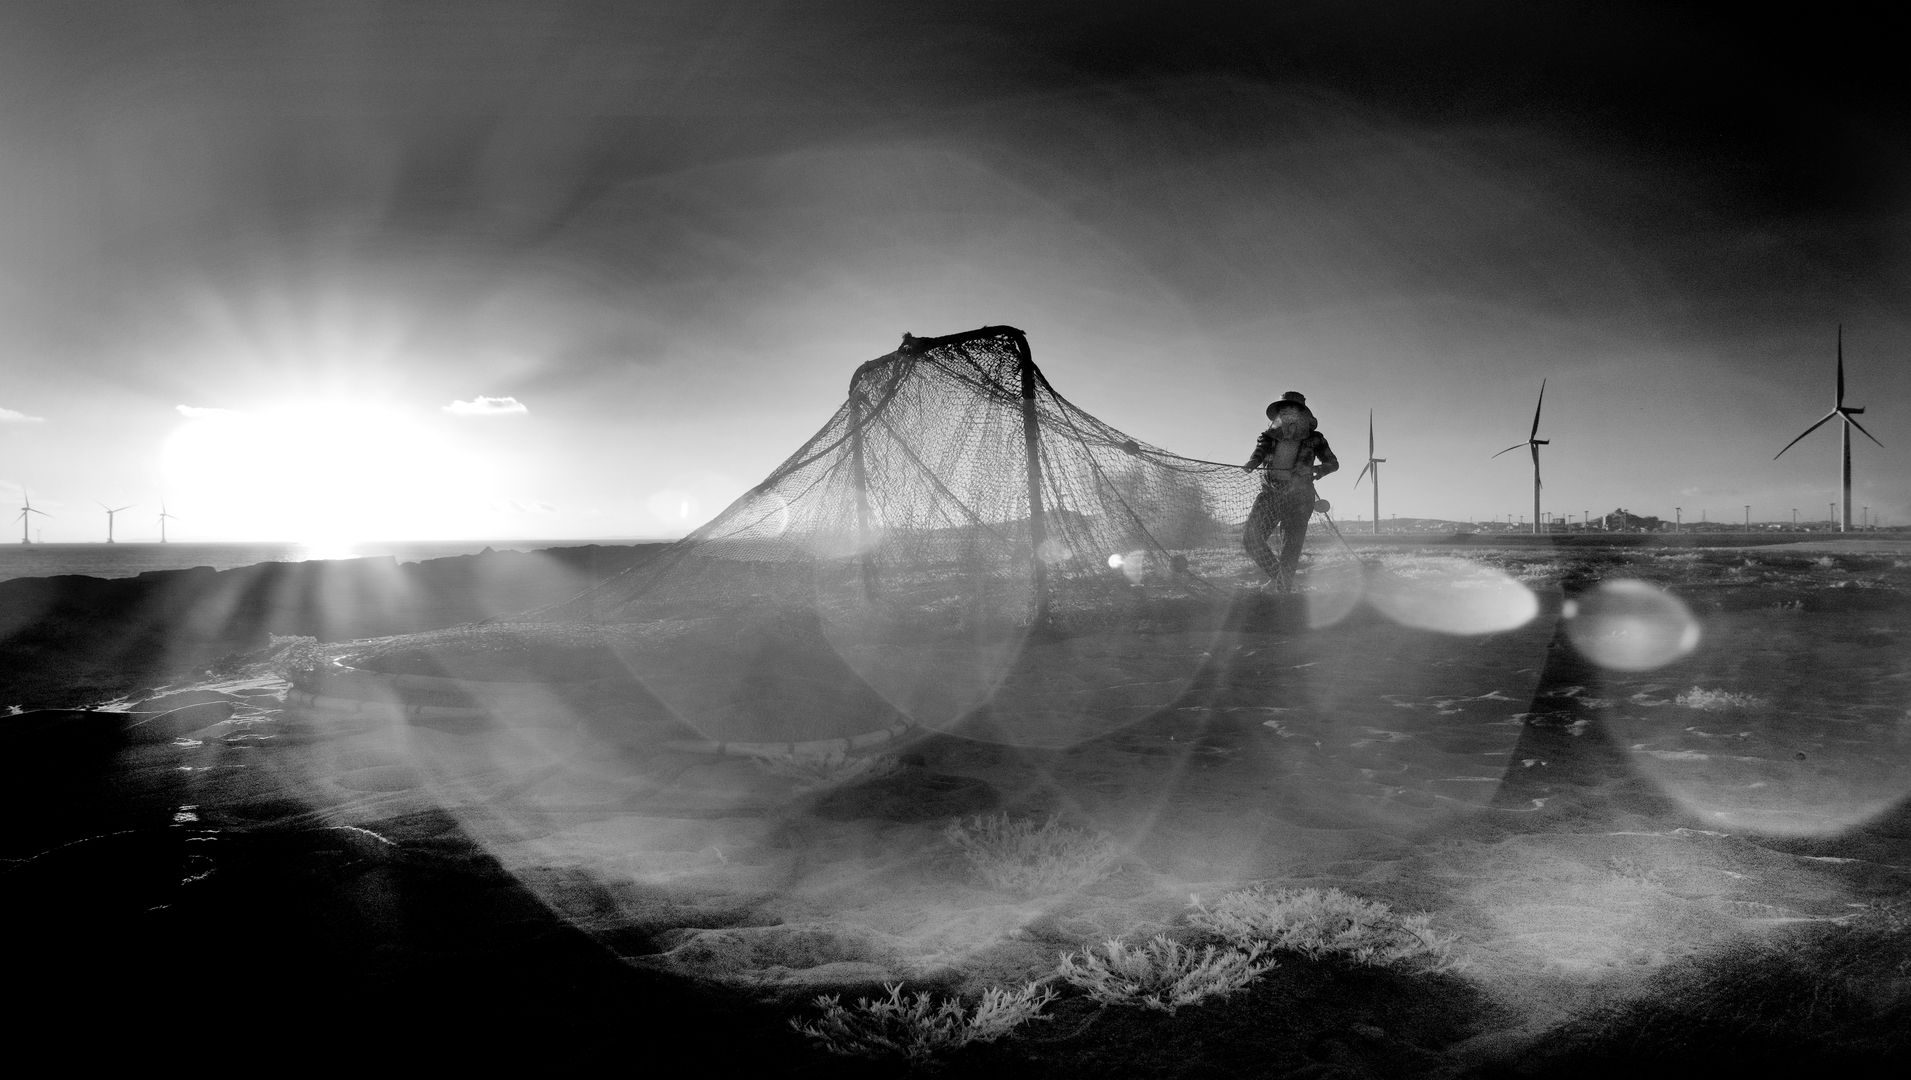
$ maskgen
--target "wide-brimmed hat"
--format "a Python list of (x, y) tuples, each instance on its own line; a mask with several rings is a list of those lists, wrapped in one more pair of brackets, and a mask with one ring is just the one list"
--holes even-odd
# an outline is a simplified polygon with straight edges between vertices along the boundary
[(1272, 420), (1278, 410), (1284, 407), (1294, 407), (1311, 416), (1311, 409), (1307, 406), (1305, 397), (1302, 393), (1295, 391), (1289, 391), (1284, 393), (1280, 399), (1267, 405), (1266, 416)]

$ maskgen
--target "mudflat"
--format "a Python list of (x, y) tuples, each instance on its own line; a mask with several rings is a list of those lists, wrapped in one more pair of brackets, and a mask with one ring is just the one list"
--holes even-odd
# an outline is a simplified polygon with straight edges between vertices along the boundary
[[(1896, 1070), (1911, 1046), (1911, 554), (1881, 544), (1672, 549), (1378, 548), (1316, 560), (1299, 595), (1236, 591), (1212, 622), (1025, 641), (977, 659), (897, 643), (832, 659), (873, 687), (946, 686), (957, 670), (994, 687), (990, 707), (838, 755), (715, 752), (687, 697), (635, 702), (625, 680), (512, 681), (419, 706), (418, 683), (351, 699), (301, 692), (271, 649), (133, 699), (11, 717), (4, 736), (20, 797), (3, 832), (5, 931), (20, 1030), (62, 1040), (70, 1061), (191, 1060), (208, 1071), (260, 1060), (412, 1065), (479, 1062), (815, 1075), (900, 1075), (913, 1065), (900, 1055), (843, 1056), (796, 1029), (825, 1015), (817, 996), (882, 999), (892, 986), (973, 1007), (986, 991), (1037, 982), (1057, 993), (1038, 1020), (912, 1066), (950, 1076), (1570, 1076), (1627, 1067), (1742, 1068), (1788, 1062), (1859, 1074)], [(1119, 942), (1206, 942), (1197, 912), (1251, 888), (1345, 894), (1426, 921), (1439, 955), (1390, 963), (1291, 949), (1236, 992), (1166, 1010), (1102, 1002), (1057, 974), (1061, 958)], [(1045, 828), (1094, 845), (1098, 856), (1013, 881), (988, 874), (959, 841), (996, 823)], [(712, 669), (683, 684), (718, 697), (755, 673)]]

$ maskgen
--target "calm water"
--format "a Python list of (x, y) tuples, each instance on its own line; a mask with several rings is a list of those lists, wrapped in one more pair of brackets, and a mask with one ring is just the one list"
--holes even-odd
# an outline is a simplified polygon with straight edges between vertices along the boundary
[(625, 544), (641, 542), (632, 540), (475, 540), (455, 541), (365, 542), (348, 547), (330, 546), (319, 548), (293, 543), (154, 543), (0, 544), (0, 580), (72, 574), (104, 578), (130, 577), (151, 570), (172, 570), (203, 566), (224, 570), (267, 562), (393, 556), (401, 563), (477, 553), (485, 549), (527, 551), (591, 544)]

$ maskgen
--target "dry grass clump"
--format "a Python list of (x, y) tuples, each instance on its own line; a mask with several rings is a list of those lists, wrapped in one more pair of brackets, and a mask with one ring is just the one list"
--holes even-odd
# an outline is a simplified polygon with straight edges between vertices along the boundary
[(1089, 949), (1080, 954), (1064, 953), (1057, 970), (1060, 977), (1098, 1001), (1109, 1004), (1134, 1004), (1169, 1013), (1212, 997), (1224, 997), (1238, 990), (1275, 965), (1273, 959), (1261, 960), (1266, 944), (1256, 941), (1240, 947), (1207, 945), (1197, 950), (1159, 934), (1144, 946), (1131, 948), (1118, 938), (1105, 941), (1100, 951)]
[(1383, 903), (1352, 896), (1337, 889), (1269, 889), (1259, 886), (1223, 894), (1210, 908), (1194, 896), (1190, 924), (1239, 945), (1258, 942), (1276, 950), (1292, 950), (1311, 957), (1339, 956), (1366, 966), (1409, 966), (1428, 971), (1450, 971), (1462, 966), (1453, 954), (1454, 936), (1433, 931), (1429, 915), (1401, 915)]
[(329, 664), (328, 657), (313, 636), (285, 636), (268, 634), (269, 654), (265, 662), (269, 671), (297, 687), (306, 688), (313, 680), (314, 676)]
[(1676, 705), (1710, 712), (1759, 709), (1769, 707), (1769, 702), (1755, 695), (1721, 690), (1708, 690), (1695, 686), (1691, 690), (1678, 693), (1674, 699)]
[(1056, 815), (1039, 824), (1029, 819), (1013, 819), (1004, 814), (958, 819), (943, 830), (944, 839), (961, 852), (975, 873), (991, 887), (1035, 896), (1079, 888), (1100, 879), (1112, 868), (1120, 854), (1111, 841), (1097, 833), (1062, 825)]
[(835, 1055), (872, 1058), (902, 1057), (912, 1065), (933, 1065), (938, 1058), (973, 1043), (996, 1041), (1027, 1021), (1052, 1019), (1041, 1012), (1057, 995), (1033, 982), (1015, 990), (988, 987), (972, 1010), (954, 997), (937, 1000), (925, 992), (904, 996), (901, 983), (886, 986), (888, 998), (861, 998), (852, 1006), (844, 1006), (837, 995), (822, 995), (814, 1000), (824, 1015), (812, 1023), (791, 1019), (790, 1026)]

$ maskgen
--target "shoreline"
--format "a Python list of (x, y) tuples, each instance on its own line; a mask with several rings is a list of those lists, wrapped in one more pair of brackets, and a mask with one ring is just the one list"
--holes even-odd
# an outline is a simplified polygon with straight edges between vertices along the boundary
[(0, 580), (0, 708), (80, 708), (184, 675), (198, 675), (220, 662), (266, 648), (274, 637), (311, 637), (323, 642), (410, 633), (489, 618), (556, 603), (641, 562), (665, 543), (621, 546), (587, 545), (531, 551), (498, 551), (401, 563), (393, 556), (261, 563), (225, 570), (206, 567), (148, 571), (124, 579), (61, 575)]
[[(1343, 528), (1340, 535), (1353, 546), (1404, 547), (1497, 547), (1593, 549), (1605, 547), (1652, 548), (1708, 548), (1833, 545), (1845, 550), (1864, 550), (1866, 545), (1881, 545), (1897, 549), (1911, 543), (1911, 534), (1903, 531), (1870, 531), (1859, 533), (1833, 533), (1738, 531), (1666, 533), (1563, 533), (1541, 534), (1511, 533), (1352, 533)], [(1310, 546), (1315, 542), (1315, 531), (1309, 533)]]
[[(84, 708), (183, 676), (201, 676), (217, 664), (265, 649), (275, 637), (309, 637), (330, 642), (413, 633), (494, 618), (558, 603), (643, 561), (672, 541), (623, 544), (583, 544), (532, 550), (503, 550), (402, 562), (394, 555), (261, 563), (215, 571), (211, 566), (149, 571), (122, 578), (58, 575), (0, 580), (0, 709)], [(1902, 554), (1911, 534), (1686, 533), (1680, 534), (1345, 534), (1314, 528), (1307, 547), (1315, 556), (1423, 549), (1431, 552), (1558, 551), (1773, 548), (1805, 553)]]

